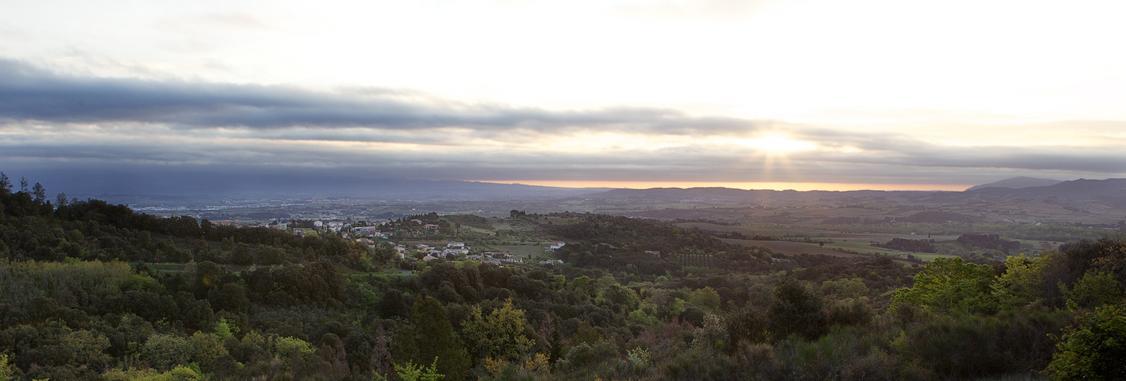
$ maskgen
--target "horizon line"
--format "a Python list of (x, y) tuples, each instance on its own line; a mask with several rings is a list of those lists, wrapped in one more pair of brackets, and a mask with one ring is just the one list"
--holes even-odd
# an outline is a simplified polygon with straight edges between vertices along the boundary
[(538, 186), (578, 189), (603, 188), (616, 189), (697, 188), (725, 188), (747, 190), (766, 190), (783, 191), (787, 190), (802, 191), (861, 191), (865, 190), (878, 191), (938, 191), (961, 192), (975, 185), (971, 184), (923, 184), (901, 183), (843, 183), (821, 182), (760, 182), (716, 181), (640, 181), (618, 180), (468, 180), (475, 182), (497, 184)]

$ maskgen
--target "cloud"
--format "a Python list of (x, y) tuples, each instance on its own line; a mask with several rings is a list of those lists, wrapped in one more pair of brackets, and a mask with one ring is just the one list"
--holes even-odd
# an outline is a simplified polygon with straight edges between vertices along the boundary
[[(1053, 177), (1109, 177), (1126, 173), (1126, 153), (1112, 148), (1057, 146), (945, 146), (907, 136), (734, 118), (692, 116), (673, 110), (649, 108), (556, 111), (533, 108), (454, 102), (404, 90), (372, 88), (341, 89), (331, 92), (280, 86), (247, 85), (66, 75), (16, 61), (0, 60), (0, 158), (5, 168), (113, 168), (119, 166), (144, 167), (148, 175), (187, 166), (200, 171), (321, 171), (331, 174), (435, 179), (693, 181), (792, 181), (862, 183), (979, 183), (1017, 174)], [(814, 144), (819, 148), (775, 157), (738, 142), (760, 132), (777, 131)]]
[(320, 92), (284, 86), (241, 85), (114, 78), (85, 78), (63, 75), (12, 60), (0, 60), (0, 118), (19, 121), (37, 121), (71, 123), (98, 123), (121, 122), (158, 123), (187, 128), (237, 127), (266, 129), (299, 127), (310, 128), (358, 127), (392, 129), (470, 128), (493, 131), (518, 129), (548, 131), (590, 129), (685, 134), (723, 130), (750, 130), (750, 121), (728, 118), (694, 118), (673, 110), (640, 108), (619, 108), (585, 111), (550, 111), (538, 109), (457, 103), (421, 97), (402, 97), (403, 93), (384, 89), (354, 89), (341, 92)]

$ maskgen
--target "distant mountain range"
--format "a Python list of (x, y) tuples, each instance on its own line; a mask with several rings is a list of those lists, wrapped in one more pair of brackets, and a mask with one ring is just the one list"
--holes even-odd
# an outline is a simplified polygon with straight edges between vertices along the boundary
[(1018, 177), (972, 187), (963, 192), (941, 191), (882, 191), (870, 190), (838, 191), (750, 190), (716, 187), (683, 188), (615, 189), (593, 194), (585, 197), (608, 200), (631, 201), (649, 200), (654, 201), (702, 201), (755, 203), (790, 202), (805, 202), (831, 200), (845, 200), (861, 198), (900, 197), (924, 199), (937, 197), (947, 199), (988, 196), (1029, 197), (1091, 200), (1095, 199), (1116, 200), (1126, 195), (1126, 179), (1112, 179), (1096, 180), (1082, 179), (1067, 181), (1022, 177)]
[[(581, 196), (589, 210), (661, 218), (706, 218), (717, 209), (769, 208), (775, 210), (792, 210), (795, 215), (817, 208), (842, 210), (847, 209), (886, 210), (885, 216), (907, 221), (911, 218), (952, 221), (1048, 221), (1094, 223), (1115, 223), (1126, 218), (1126, 179), (1097, 180), (1079, 179), (1070, 181), (1060, 181), (1044, 186), (1014, 187), (1035, 183), (1031, 181), (1004, 181), (999, 183), (1008, 187), (987, 186), (961, 192), (945, 191), (802, 191), (746, 190), (726, 188), (681, 188), (617, 189)], [(695, 212), (645, 212), (660, 210), (691, 210)], [(827, 217), (837, 215), (832, 211), (825, 211)], [(774, 217), (784, 218), (786, 211)]]
[(1099, 200), (1126, 205), (1126, 178), (1100, 180), (1082, 179), (1058, 182), (1047, 186), (1012, 187), (989, 187), (977, 189), (971, 189), (962, 193), (987, 195), (997, 197), (1042, 198), (1040, 199), (1051, 198), (1063, 200)]
[(998, 181), (974, 186), (966, 190), (968, 191), (972, 191), (990, 188), (1009, 188), (1014, 189), (1049, 186), (1063, 182), (1059, 180), (1041, 178), (1027, 177), (1014, 177)]
[[(272, 171), (233, 169), (227, 172), (153, 169), (119, 168), (95, 171), (78, 169), (7, 174), (15, 178), (26, 175), (30, 181), (43, 183), (51, 194), (62, 191), (73, 197), (95, 197), (114, 202), (155, 207), (221, 205), (228, 201), (257, 200), (276, 205), (285, 205), (281, 200), (306, 200), (339, 199), (346, 204), (409, 201), (473, 204), (475, 209), (517, 208), (538, 211), (586, 211), (633, 215), (643, 211), (716, 209), (777, 208), (810, 208), (886, 210), (881, 216), (904, 221), (914, 219), (957, 221), (1066, 221), (1090, 223), (1115, 223), (1126, 218), (1126, 179), (1078, 180), (1065, 181), (1020, 177), (979, 185), (963, 191), (837, 191), (751, 190), (720, 188), (583, 189), (460, 181), (387, 178), (360, 172), (324, 172), (315, 168)], [(825, 211), (825, 219), (841, 216), (839, 212)]]

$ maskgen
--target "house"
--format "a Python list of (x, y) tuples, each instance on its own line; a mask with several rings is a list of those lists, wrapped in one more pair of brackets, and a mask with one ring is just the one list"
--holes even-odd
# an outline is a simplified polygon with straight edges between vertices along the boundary
[(562, 265), (564, 263), (562, 260), (556, 259), (550, 259), (548, 260), (544, 260), (540, 262), (541, 265), (550, 266)]
[(552, 252), (560, 250), (560, 249), (566, 245), (566, 244), (567, 243), (559, 241), (561, 242), (556, 242), (551, 244), (547, 249), (548, 251), (552, 251)]
[(424, 230), (429, 231), (435, 232), (439, 230), (439, 226), (435, 224), (426, 224), (422, 226)]
[(462, 242), (456, 242), (450, 241), (447, 245), (445, 249), (443, 249), (442, 254), (447, 257), (454, 257), (459, 256), (468, 255), (470, 251), (468, 246), (467, 246)]
[(366, 226), (364, 227), (353, 227), (352, 230), (353, 235), (364, 237), (374, 237), (378, 232), (378, 228), (373, 226)]
[(447, 249), (442, 250), (442, 254), (447, 257), (453, 257), (465, 255), (468, 255), (469, 251), (468, 249)]

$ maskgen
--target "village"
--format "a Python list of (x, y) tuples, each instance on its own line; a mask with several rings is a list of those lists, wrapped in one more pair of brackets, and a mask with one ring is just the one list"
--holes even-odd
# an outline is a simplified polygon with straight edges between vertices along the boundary
[(307, 237), (332, 235), (353, 241), (372, 250), (383, 246), (391, 249), (399, 260), (407, 262), (456, 261), (472, 261), (497, 265), (536, 264), (546, 266), (562, 265), (563, 261), (554, 257), (567, 243), (540, 237), (526, 237), (498, 239), (500, 235), (511, 235), (511, 232), (495, 232), (491, 235), (479, 228), (461, 225), (458, 221), (468, 216), (441, 216), (434, 213), (396, 219), (364, 220), (340, 219), (309, 220), (275, 219), (252, 225), (258, 227), (286, 231), (298, 237)]

